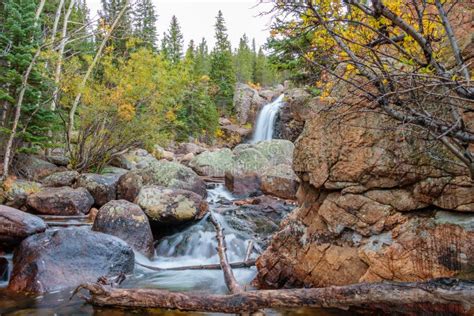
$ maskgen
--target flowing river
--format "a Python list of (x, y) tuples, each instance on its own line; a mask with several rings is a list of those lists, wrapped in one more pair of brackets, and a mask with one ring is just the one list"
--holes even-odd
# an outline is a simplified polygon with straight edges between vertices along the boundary
[[(269, 227), (276, 229), (276, 225), (267, 218), (268, 214), (259, 214), (259, 208), (247, 209), (233, 205), (234, 197), (219, 183), (210, 183), (208, 190), (208, 200), (210, 209), (223, 227), (227, 245), (227, 251), (230, 262), (244, 261), (250, 240), (254, 241), (251, 258), (256, 258), (270, 235)], [(0, 283), (0, 315), (157, 315), (219, 315), (210, 314), (183, 312), (155, 309), (126, 310), (91, 306), (78, 297), (70, 298), (72, 289), (33, 297), (10, 292), (3, 288), (9, 284), (5, 281)], [(218, 263), (217, 246), (214, 227), (206, 217), (198, 222), (182, 230), (162, 238), (155, 246), (156, 254), (154, 260), (149, 260), (140, 254), (136, 254), (136, 261), (143, 264), (164, 268)], [(228, 293), (221, 270), (154, 271), (136, 264), (134, 273), (125, 280), (121, 286), (125, 288), (132, 288), (136, 287), (165, 289), (173, 291), (190, 291), (210, 293)], [(266, 311), (266, 315), (341, 315), (340, 311), (317, 309), (299, 309), (297, 310), (272, 310)], [(256, 274), (256, 267), (248, 268), (234, 269), (235, 277), (240, 284), (248, 289), (252, 288), (250, 283)], [(283, 207), (280, 213), (286, 214), (294, 207), (289, 205)], [(258, 222), (268, 225), (263, 228), (259, 227)], [(11, 264), (12, 254), (8, 254), (7, 258)], [(268, 232), (262, 235), (262, 231)]]

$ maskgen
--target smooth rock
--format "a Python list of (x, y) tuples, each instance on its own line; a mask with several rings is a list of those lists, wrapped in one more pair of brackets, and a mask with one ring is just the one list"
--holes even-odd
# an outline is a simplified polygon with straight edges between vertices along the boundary
[(246, 173), (244, 174), (227, 172), (225, 175), (225, 185), (227, 189), (235, 195), (242, 197), (255, 196), (261, 194), (261, 180), (258, 174), (254, 173)]
[(31, 235), (45, 231), (47, 226), (45, 222), (40, 218), (36, 216), (4, 205), (0, 205), (0, 248), (5, 247), (10, 247), (18, 245), (21, 241)]
[(8, 288), (13, 291), (22, 292), (38, 293), (51, 292), (75, 287), (86, 282), (96, 282), (99, 277), (112, 277), (123, 273), (127, 274), (132, 272), (134, 268), (134, 254), (132, 248), (119, 238), (109, 235), (80, 228), (67, 228), (54, 231), (49, 231), (31, 236), (23, 241), (14, 254), (13, 261), (14, 266)]
[(40, 214), (57, 215), (82, 215), (88, 213), (94, 202), (94, 200), (90, 193), (84, 188), (80, 188), (74, 189), (70, 187), (61, 187), (59, 188), (45, 188), (39, 192), (29, 196), (27, 200), (27, 205)]
[(117, 156), (111, 163), (111, 165), (117, 167), (129, 170), (133, 170), (145, 168), (158, 160), (155, 157), (144, 149), (133, 149), (124, 154)]
[(112, 235), (117, 237), (125, 241), (135, 250), (150, 258), (154, 256), (153, 237), (148, 218), (139, 206), (128, 201), (124, 200), (115, 200), (109, 202), (100, 208), (93, 225), (92, 230)]

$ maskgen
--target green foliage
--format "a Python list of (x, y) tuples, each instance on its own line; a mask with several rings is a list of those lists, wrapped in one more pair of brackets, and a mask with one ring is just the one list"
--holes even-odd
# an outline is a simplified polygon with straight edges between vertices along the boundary
[(201, 77), (209, 74), (210, 68), (210, 58), (208, 50), (207, 42), (206, 41), (203, 37), (199, 45), (196, 50), (195, 54), (194, 63), (194, 69), (193, 71), (196, 77)]
[(183, 53), (183, 36), (181, 32), (179, 24), (176, 16), (173, 16), (171, 20), (168, 32), (164, 33), (161, 48), (161, 52), (165, 58), (172, 62), (172, 63), (177, 64), (181, 60)]
[(228, 39), (227, 30), (225, 26), (225, 22), (221, 11), (219, 11), (216, 18), (215, 31), (216, 44), (211, 55), (210, 70), (210, 75), (211, 83), (215, 86), (214, 98), (216, 105), (222, 110), (228, 113), (233, 113), (233, 98), (236, 79), (230, 43)]
[[(35, 21), (36, 1), (32, 0), (7, 0), (0, 9), (2, 25), (2, 32), (0, 32), (0, 85), (0, 103), (2, 107), (2, 122), (3, 132), (11, 130), (18, 95), (21, 89), (23, 76), (31, 62), (36, 51), (42, 43), (41, 24)], [(17, 129), (15, 142), (17, 150), (25, 150), (27, 144), (30, 152), (47, 145), (47, 132), (57, 122), (57, 118), (48, 108), (47, 104), (48, 100), (49, 82), (41, 64), (37, 64), (32, 70), (25, 93), (20, 120)], [(3, 133), (1, 142), (4, 142), (7, 135)]]
[(154, 6), (151, 0), (139, 0), (136, 5), (134, 9), (134, 36), (139, 39), (148, 47), (156, 49), (157, 35), (156, 24), (157, 18)]
[[(114, 41), (109, 43), (113, 46), (116, 54), (121, 55), (125, 54), (127, 50), (126, 44), (133, 34), (132, 23), (132, 19), (130, 6), (123, 15), (114, 31)], [(101, 20), (99, 24), (99, 31), (107, 28), (111, 26), (126, 2), (126, 0), (101, 0), (102, 5), (102, 9), (100, 13)], [(102, 40), (100, 34), (103, 32), (99, 32), (98, 40)]]
[(254, 65), (255, 55), (250, 48), (246, 34), (245, 33), (241, 39), (240, 38), (239, 46), (234, 57), (234, 64), (236, 72), (236, 78), (238, 82), (245, 83), (253, 81), (253, 69)]

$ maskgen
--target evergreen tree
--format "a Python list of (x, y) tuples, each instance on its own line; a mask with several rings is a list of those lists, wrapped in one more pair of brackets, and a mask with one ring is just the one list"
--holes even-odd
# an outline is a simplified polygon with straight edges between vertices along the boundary
[(252, 81), (253, 77), (253, 69), (254, 57), (252, 52), (248, 44), (248, 39), (245, 33), (241, 39), (240, 38), (239, 46), (237, 50), (234, 58), (234, 62), (236, 73), (236, 77), (237, 81), (244, 83)]
[(214, 96), (215, 104), (220, 108), (232, 113), (234, 88), (236, 82), (235, 71), (233, 65), (232, 55), (230, 42), (229, 42), (225, 23), (222, 12), (219, 10), (217, 17), (216, 16), (215, 33), (216, 43), (213, 51), (211, 55), (210, 75), (211, 83), (217, 88)]
[(162, 43), (161, 49), (162, 53), (166, 59), (170, 60), (172, 63), (176, 64), (181, 60), (183, 52), (183, 38), (177, 18), (173, 15), (172, 20), (171, 18), (170, 26), (167, 33), (164, 33)]
[(196, 52), (194, 42), (193, 40), (190, 40), (187, 50), (186, 49), (185, 59), (190, 62), (194, 64), (195, 59), (196, 55)]
[[(126, 51), (126, 44), (129, 38), (133, 35), (132, 22), (130, 11), (130, 8), (128, 8), (124, 15), (123, 15), (114, 31), (113, 39), (109, 41), (109, 45), (113, 45), (117, 53), (122, 54)], [(100, 28), (105, 26), (110, 27), (121, 10), (125, 4), (125, 0), (101, 0), (102, 6), (102, 11), (100, 12), (101, 22)]]
[(197, 48), (196, 53), (194, 65), (194, 72), (196, 76), (201, 77), (209, 74), (209, 55), (207, 43), (204, 37)]
[[(2, 29), (0, 36), (0, 104), (2, 106), (1, 125), (0, 133), (3, 145), (11, 130), (14, 118), (14, 110), (22, 84), (22, 78), (27, 69), (32, 62), (33, 56), (42, 42), (41, 24), (35, 22), (36, 0), (6, 0), (2, 5), (1, 13)], [(48, 83), (40, 69), (37, 62), (30, 74), (21, 108), (21, 115), (14, 144), (14, 150), (26, 145), (32, 150), (46, 146), (48, 139), (47, 133), (54, 120), (54, 115), (49, 109), (49, 104), (46, 100), (48, 95)]]
[(151, 0), (139, 0), (136, 5), (134, 13), (134, 31), (135, 36), (145, 43), (145, 45), (152, 48), (156, 48), (157, 36), (156, 24), (157, 18), (154, 6)]

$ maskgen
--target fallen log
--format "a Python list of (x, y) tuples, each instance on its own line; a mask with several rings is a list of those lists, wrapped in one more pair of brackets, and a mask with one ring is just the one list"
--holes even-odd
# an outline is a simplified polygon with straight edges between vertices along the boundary
[(232, 294), (243, 292), (242, 287), (238, 283), (235, 278), (231, 267), (228, 261), (226, 250), (225, 239), (222, 228), (220, 224), (211, 212), (209, 217), (211, 222), (214, 226), (216, 230), (216, 236), (218, 243), (217, 251), (219, 256), (220, 264), (222, 270), (224, 275), (224, 279), (227, 286), (229, 290)]
[(472, 315), (474, 311), (474, 282), (464, 281), (453, 279), (438, 279), (425, 282), (401, 283), (392, 282), (380, 283), (366, 283), (344, 286), (334, 286), (323, 288), (269, 290), (245, 291), (227, 295), (220, 295), (196, 293), (177, 292), (155, 289), (118, 289), (95, 283), (82, 284), (78, 289), (85, 289), (89, 291), (89, 297), (81, 296), (92, 304), (100, 306), (110, 306), (132, 308), (155, 308), (176, 309), (182, 311), (188, 311), (226, 313), (251, 313), (263, 308), (290, 308), (305, 307), (346, 308), (351, 307), (377, 309), (389, 313), (399, 312), (407, 314), (434, 313), (444, 312), (457, 315)]
[[(219, 264), (193, 265), (191, 266), (171, 267), (165, 268), (147, 265), (136, 261), (136, 264), (151, 270), (158, 271), (173, 271), (196, 270), (221, 270), (221, 265)], [(250, 259), (245, 261), (239, 262), (229, 263), (231, 268), (248, 268), (256, 265), (256, 259)]]

